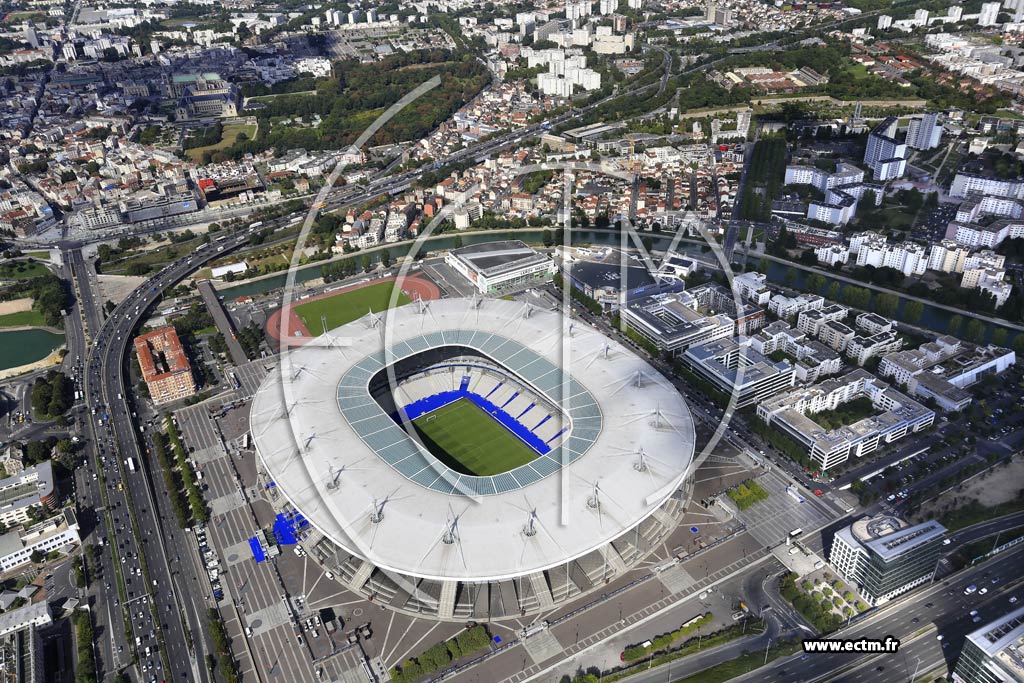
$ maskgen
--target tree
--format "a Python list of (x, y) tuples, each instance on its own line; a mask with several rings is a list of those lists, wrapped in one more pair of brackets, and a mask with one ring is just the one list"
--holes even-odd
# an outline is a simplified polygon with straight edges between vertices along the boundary
[(391, 255), (389, 249), (383, 249), (380, 253), (380, 261), (382, 266), (386, 268), (391, 265)]
[(963, 323), (963, 317), (958, 314), (954, 314), (949, 320), (947, 327), (947, 331), (950, 335), (954, 335), (958, 334)]
[(463, 247), (463, 240), (461, 235), (455, 235), (453, 242), (453, 248), (456, 249)]
[(825, 277), (817, 273), (812, 273), (808, 278), (806, 284), (808, 290), (815, 293), (819, 293), (826, 283)]
[(798, 258), (800, 263), (813, 266), (817, 264), (818, 260), (814, 250), (812, 249), (806, 249), (802, 251)]
[(542, 233), (542, 242), (545, 247), (549, 247), (553, 246), (553, 237), (552, 233), (550, 229), (545, 228)]
[(874, 298), (874, 307), (876, 312), (885, 317), (892, 318), (895, 313), (899, 303), (898, 296), (888, 293), (879, 293)]
[(902, 310), (904, 320), (909, 323), (914, 324), (920, 321), (924, 310), (924, 304), (919, 301), (907, 301)]
[(30, 558), (31, 562), (35, 564), (39, 564), (45, 560), (45, 554), (41, 550), (37, 549), (32, 551)]
[(994, 330), (991, 336), (991, 344), (998, 346), (1004, 346), (1009, 332), (1004, 328), (1001, 327)]
[(362, 269), (367, 272), (371, 270), (372, 263), (372, 259), (368, 254), (364, 254), (361, 259)]
[(842, 290), (842, 285), (837, 281), (833, 281), (828, 290), (826, 298), (833, 301), (838, 301)]
[(965, 333), (966, 339), (975, 343), (979, 343), (983, 341), (986, 330), (985, 324), (980, 320), (976, 318), (972, 318), (968, 324)]

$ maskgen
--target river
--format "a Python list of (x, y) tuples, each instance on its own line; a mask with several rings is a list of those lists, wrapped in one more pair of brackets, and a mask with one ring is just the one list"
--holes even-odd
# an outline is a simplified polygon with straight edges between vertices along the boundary
[(44, 359), (64, 342), (64, 335), (38, 329), (26, 329), (22, 330), (0, 331), (0, 371), (28, 364)]

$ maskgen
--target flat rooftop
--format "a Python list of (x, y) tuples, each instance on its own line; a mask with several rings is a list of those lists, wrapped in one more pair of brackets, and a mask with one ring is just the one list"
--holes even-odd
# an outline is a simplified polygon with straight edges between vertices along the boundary
[(549, 261), (547, 256), (536, 251), (521, 241), (515, 240), (509, 240), (472, 245), (453, 250), (451, 254), (475, 272), (488, 277), (494, 277), (521, 268)]
[(1018, 680), (1024, 680), (1024, 605), (1002, 617), (986, 624), (977, 630), (968, 634), (966, 637), (1003, 668)]

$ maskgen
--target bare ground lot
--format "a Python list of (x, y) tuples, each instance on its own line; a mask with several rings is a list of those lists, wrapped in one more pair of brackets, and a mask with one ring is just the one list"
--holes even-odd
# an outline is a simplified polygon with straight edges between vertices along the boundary
[(4, 315), (32, 310), (33, 298), (22, 298), (0, 302), (0, 315)]
[(985, 471), (969, 481), (958, 486), (934, 499), (925, 502), (915, 516), (919, 520), (938, 518), (942, 514), (961, 507), (973, 501), (977, 501), (982, 505), (990, 507), (1016, 499), (1018, 493), (1024, 485), (1024, 455), (1017, 454), (1010, 464)]

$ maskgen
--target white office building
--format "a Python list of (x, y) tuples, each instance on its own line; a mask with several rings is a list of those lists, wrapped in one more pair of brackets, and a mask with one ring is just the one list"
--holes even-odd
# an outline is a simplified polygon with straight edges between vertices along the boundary
[(794, 367), (787, 361), (774, 362), (746, 344), (741, 345), (732, 339), (722, 339), (688, 347), (681, 359), (694, 373), (710, 382), (725, 394), (732, 395), (735, 391), (737, 398), (736, 408), (745, 408), (793, 386), (794, 378)]
[[(859, 368), (845, 375), (783, 394), (758, 405), (756, 414), (765, 424), (786, 435), (807, 449), (808, 456), (825, 471), (854, 457), (860, 457), (926, 428), (934, 423), (935, 412), (892, 388), (887, 383)], [(813, 414), (837, 409), (841, 405), (862, 397), (870, 399), (874, 413), (854, 423), (833, 429), (827, 429), (813, 420)]]
[(464, 277), (482, 294), (502, 294), (541, 284), (550, 280), (556, 269), (554, 261), (545, 255), (534, 250), (521, 241), (498, 241), (463, 247), (449, 251), (445, 258), (445, 262)]
[(901, 520), (884, 513), (871, 518), (865, 517), (835, 532), (828, 560), (840, 576), (853, 585), (868, 604), (877, 606), (932, 580), (943, 547), (942, 542), (947, 530), (938, 522), (930, 521), (912, 526)]

